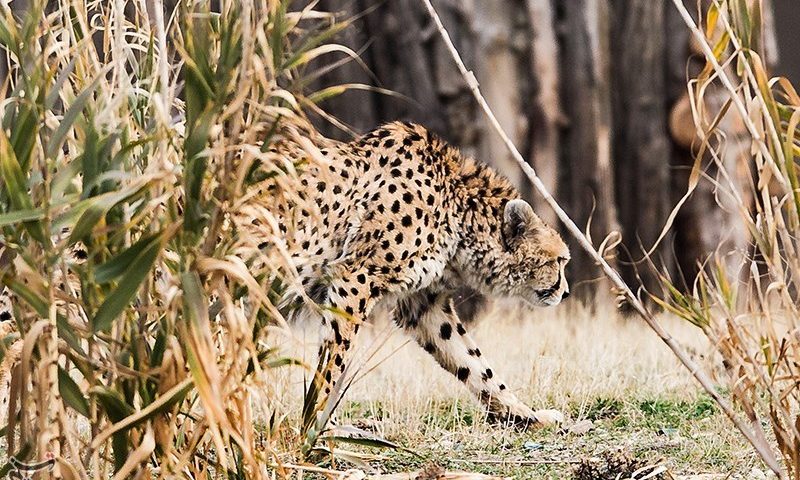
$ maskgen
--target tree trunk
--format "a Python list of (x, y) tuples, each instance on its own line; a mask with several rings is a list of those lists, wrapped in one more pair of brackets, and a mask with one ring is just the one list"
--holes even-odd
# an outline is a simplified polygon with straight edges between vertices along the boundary
[[(530, 74), (520, 71), (518, 53), (514, 51), (516, 26), (512, 20), (520, 15), (518, 2), (511, 2), (507, 0), (484, 0), (473, 14), (477, 50), (481, 52), (480, 60), (471, 64), (486, 100), (492, 106), (500, 124), (515, 144), (520, 144), (527, 129), (523, 112), (522, 91), (522, 84)], [(492, 132), (485, 118), (478, 120), (482, 126), (482, 140), (478, 158), (487, 159), (505, 176), (514, 184), (518, 186), (526, 185), (527, 181), (500, 137)]]
[[(611, 55), (614, 60), (612, 67), (612, 102), (615, 132), (613, 145), (616, 162), (616, 186), (619, 214), (626, 246), (632, 257), (633, 263), (624, 265), (623, 274), (630, 283), (636, 283), (637, 272), (646, 288), (655, 288), (657, 278), (646, 262), (640, 262), (643, 250), (650, 250), (659, 236), (670, 211), (670, 179), (669, 162), (671, 150), (667, 129), (665, 74), (665, 4), (650, 0), (618, 0), (613, 2)], [(657, 265), (670, 272), (670, 257), (662, 244), (650, 259)]]
[[(527, 0), (528, 17), (531, 29), (531, 49), (532, 60), (530, 73), (536, 84), (535, 101), (532, 106), (530, 135), (531, 139), (530, 157), (539, 176), (552, 195), (558, 198), (559, 148), (559, 129), (564, 123), (560, 102), (559, 45), (555, 30), (553, 5), (550, 0)], [(537, 210), (545, 222), (552, 225), (556, 224), (556, 215), (544, 203), (540, 198), (536, 197)]]
[[(610, 151), (611, 133), (608, 51), (608, 6), (605, 0), (560, 0), (561, 31), (568, 32), (561, 39), (561, 74), (562, 80), (561, 103), (567, 121), (562, 133), (562, 144), (559, 198), (578, 225), (592, 225), (588, 229), (594, 244), (598, 245), (609, 232), (618, 229), (614, 197), (614, 178)], [(600, 273), (586, 253), (573, 248), (570, 276), (572, 284), (577, 288), (581, 283), (602, 277)], [(584, 283), (586, 289), (574, 288), (584, 296), (596, 289), (592, 286)]]

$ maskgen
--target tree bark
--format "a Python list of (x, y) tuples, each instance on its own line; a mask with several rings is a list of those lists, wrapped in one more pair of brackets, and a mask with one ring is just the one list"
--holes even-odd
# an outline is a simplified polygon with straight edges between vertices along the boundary
[[(480, 60), (471, 65), (480, 84), (482, 92), (504, 130), (516, 145), (520, 144), (528, 127), (524, 124), (525, 117), (522, 110), (521, 85), (529, 75), (519, 69), (518, 55), (514, 50), (514, 41), (516, 26), (513, 21), (519, 12), (517, 3), (506, 0), (483, 0), (480, 8), (473, 12), (477, 48), (481, 53)], [(499, 137), (491, 132), (485, 119), (481, 116), (482, 140), (478, 157), (489, 161), (516, 186), (524, 185), (524, 176)]]
[[(530, 157), (537, 172), (545, 185), (554, 197), (558, 198), (559, 146), (559, 129), (564, 120), (560, 104), (559, 46), (555, 30), (553, 5), (550, 0), (526, 0), (528, 17), (531, 28), (531, 74), (536, 85), (536, 94), (531, 110), (531, 142)], [(543, 206), (543, 201), (537, 197), (537, 211), (546, 223), (554, 225), (556, 221), (555, 213)]]
[[(670, 186), (669, 163), (671, 149), (668, 137), (665, 80), (665, 5), (651, 0), (616, 0), (613, 4), (613, 11), (611, 55), (613, 59), (612, 104), (615, 124), (614, 149), (616, 162), (616, 186), (619, 214), (626, 246), (634, 262), (623, 266), (623, 274), (630, 283), (636, 282), (638, 274), (647, 289), (655, 288), (658, 279), (646, 262), (639, 262), (643, 257), (642, 252), (650, 249), (658, 237), (670, 211)], [(656, 265), (670, 272), (671, 262), (662, 245), (651, 259)]]
[[(561, 0), (559, 5), (562, 36), (560, 40), (561, 52), (561, 76), (562, 80), (561, 103), (566, 119), (566, 124), (561, 132), (562, 142), (559, 198), (565, 205), (567, 211), (579, 225), (587, 225), (594, 244), (598, 245), (609, 231), (618, 230), (614, 197), (614, 178), (611, 159), (611, 130), (608, 58), (608, 6), (605, 0)], [(599, 271), (585, 252), (574, 250), (569, 274), (575, 291), (587, 298), (596, 290), (586, 282), (602, 277)]]

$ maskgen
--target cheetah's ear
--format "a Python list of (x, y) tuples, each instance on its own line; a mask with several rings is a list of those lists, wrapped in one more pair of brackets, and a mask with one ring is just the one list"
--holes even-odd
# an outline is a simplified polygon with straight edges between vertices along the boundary
[(522, 236), (541, 224), (541, 219), (534, 213), (530, 204), (523, 200), (516, 199), (508, 202), (505, 207), (504, 211), (503, 228), (504, 235), (507, 240), (513, 240)]

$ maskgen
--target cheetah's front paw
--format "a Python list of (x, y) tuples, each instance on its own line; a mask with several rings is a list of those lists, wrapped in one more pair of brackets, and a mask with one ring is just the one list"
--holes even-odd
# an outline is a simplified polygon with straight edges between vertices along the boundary
[(560, 412), (556, 410), (540, 410), (535, 412), (526, 405), (520, 402), (514, 402), (509, 404), (495, 406), (489, 414), (489, 420), (495, 423), (504, 424), (510, 424), (518, 428), (525, 429), (532, 429), (555, 425), (564, 421), (564, 415)]
[(557, 410), (549, 409), (543, 410), (536, 410), (533, 414), (537, 422), (542, 426), (549, 426), (556, 425), (564, 423), (565, 419), (564, 414)]

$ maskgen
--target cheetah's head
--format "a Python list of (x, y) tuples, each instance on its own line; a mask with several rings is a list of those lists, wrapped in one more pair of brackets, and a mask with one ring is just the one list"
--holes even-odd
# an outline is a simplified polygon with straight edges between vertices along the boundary
[(570, 258), (568, 247), (557, 232), (545, 224), (533, 211), (532, 207), (525, 200), (510, 200), (504, 208), (502, 233), (505, 247), (509, 257), (508, 273), (499, 280), (507, 285), (498, 285), (510, 294), (524, 299), (536, 305), (543, 306), (557, 305), (570, 294), (565, 274), (565, 268)]

